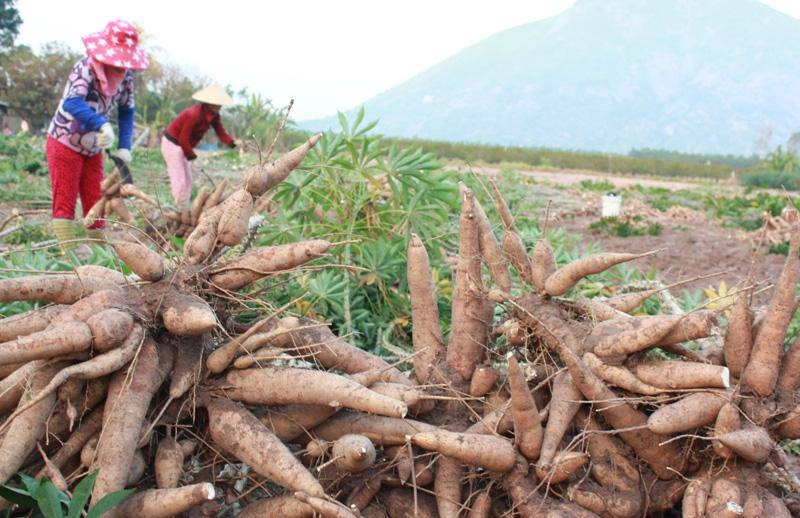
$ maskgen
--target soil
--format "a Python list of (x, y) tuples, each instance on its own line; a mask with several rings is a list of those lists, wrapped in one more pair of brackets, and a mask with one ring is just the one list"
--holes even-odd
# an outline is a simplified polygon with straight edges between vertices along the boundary
[[(584, 216), (564, 221), (563, 226), (569, 231), (585, 236), (588, 241), (599, 242), (604, 251), (627, 252), (636, 253), (659, 249), (664, 250), (655, 255), (635, 260), (631, 265), (642, 272), (655, 268), (661, 281), (668, 284), (702, 275), (720, 272), (725, 272), (718, 277), (693, 282), (681, 287), (690, 291), (712, 285), (717, 286), (723, 279), (729, 287), (743, 284), (749, 272), (755, 282), (767, 280), (776, 281), (780, 274), (786, 256), (753, 251), (754, 245), (746, 232), (721, 227), (717, 224), (709, 222), (694, 224), (665, 220), (661, 220), (662, 232), (655, 236), (612, 237), (598, 230), (592, 230), (588, 226), (598, 218)], [(755, 303), (759, 304), (767, 302), (769, 292), (756, 296)]]

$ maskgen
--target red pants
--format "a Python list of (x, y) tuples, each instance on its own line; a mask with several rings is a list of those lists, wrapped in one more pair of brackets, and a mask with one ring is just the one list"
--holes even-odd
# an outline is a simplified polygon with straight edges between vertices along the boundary
[[(49, 136), (46, 143), (46, 156), (51, 181), (52, 203), (52, 217), (60, 219), (74, 219), (78, 195), (80, 195), (84, 216), (101, 197), (100, 187), (103, 177), (103, 158), (101, 152), (91, 157), (82, 155)], [(91, 226), (91, 228), (104, 228), (104, 220), (100, 219)]]

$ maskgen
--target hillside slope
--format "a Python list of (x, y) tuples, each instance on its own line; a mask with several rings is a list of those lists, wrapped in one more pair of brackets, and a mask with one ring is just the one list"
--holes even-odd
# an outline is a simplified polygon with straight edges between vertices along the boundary
[[(368, 118), (380, 118), (379, 131), (385, 135), (441, 140), (618, 152), (645, 147), (691, 152), (749, 154), (756, 150), (756, 141), (768, 136), (770, 147), (785, 142), (791, 133), (800, 131), (800, 22), (753, 0), (580, 0), (561, 15), (500, 32), (462, 51), (404, 83), (365, 102)], [(320, 129), (336, 125), (335, 117), (299, 123), (305, 128)]]

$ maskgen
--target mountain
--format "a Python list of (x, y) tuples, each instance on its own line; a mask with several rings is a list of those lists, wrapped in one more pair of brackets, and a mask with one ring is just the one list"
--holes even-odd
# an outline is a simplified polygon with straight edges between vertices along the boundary
[[(800, 21), (753, 0), (580, 0), (558, 16), (505, 30), (467, 48), (409, 80), (365, 102), (367, 117), (381, 119), (377, 129), (383, 135), (451, 141), (627, 153), (632, 148), (654, 148), (696, 153), (752, 154), (759, 139), (772, 147), (785, 143), (792, 133), (800, 131)], [(300, 122), (301, 127), (314, 130), (337, 127), (336, 117)]]

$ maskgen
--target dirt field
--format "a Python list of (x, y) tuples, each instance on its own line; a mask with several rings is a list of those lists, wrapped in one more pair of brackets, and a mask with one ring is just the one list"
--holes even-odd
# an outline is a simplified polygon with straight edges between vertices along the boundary
[[(538, 169), (518, 171), (520, 175), (541, 182), (545, 182), (558, 185), (569, 185), (588, 180), (595, 181), (607, 181), (619, 188), (641, 185), (647, 187), (662, 187), (674, 190), (694, 188), (697, 184), (689, 182), (645, 178), (641, 177), (610, 175), (587, 171), (568, 171)], [(470, 171), (491, 176), (499, 174), (500, 170), (496, 167), (459, 167), (458, 169), (463, 172)]]
[[(682, 218), (672, 218), (667, 215), (655, 218), (662, 227), (661, 235), (654, 236), (611, 237), (599, 230), (590, 229), (590, 225), (600, 217), (600, 195), (569, 189), (547, 189), (547, 184), (554, 187), (575, 184), (585, 180), (607, 181), (620, 188), (636, 185), (667, 188), (673, 190), (697, 188), (698, 183), (605, 175), (597, 173), (536, 170), (526, 170), (518, 173), (545, 185), (537, 188), (537, 195), (553, 196), (553, 208), (564, 207), (563, 211), (558, 212), (559, 220), (556, 224), (568, 231), (586, 237), (586, 242), (598, 242), (605, 251), (642, 252), (657, 249), (664, 249), (662, 253), (635, 261), (630, 265), (643, 272), (656, 267), (663, 282), (670, 283), (716, 272), (726, 272), (719, 277), (686, 285), (689, 290), (706, 287), (713, 283), (716, 287), (722, 279), (729, 286), (740, 285), (751, 271), (754, 280), (775, 279), (779, 276), (785, 256), (754, 252), (756, 245), (746, 232), (736, 229), (724, 228), (701, 217), (694, 221)], [(492, 176), (500, 173), (498, 168), (472, 168), (472, 171)], [(769, 292), (757, 297), (756, 304), (768, 301)], [(624, 199), (622, 211), (631, 210), (635, 213), (636, 208), (627, 207)]]
[[(712, 223), (692, 225), (662, 219), (663, 232), (657, 236), (610, 237), (596, 230), (589, 230), (589, 224), (597, 219), (593, 217), (580, 217), (564, 222), (564, 227), (570, 231), (586, 236), (590, 240), (600, 242), (606, 251), (642, 252), (657, 249), (665, 249), (658, 254), (638, 260), (630, 264), (641, 271), (656, 268), (662, 280), (668, 283), (716, 272), (726, 272), (722, 276), (686, 285), (687, 289), (703, 288), (712, 283), (716, 286), (723, 279), (728, 286), (739, 285), (751, 270), (753, 278), (756, 282), (766, 279), (778, 279), (785, 257), (781, 255), (758, 253), (753, 253), (753, 245), (745, 233), (737, 230), (722, 228)], [(757, 302), (764, 302), (765, 296), (757, 297)]]

